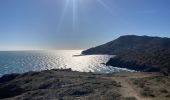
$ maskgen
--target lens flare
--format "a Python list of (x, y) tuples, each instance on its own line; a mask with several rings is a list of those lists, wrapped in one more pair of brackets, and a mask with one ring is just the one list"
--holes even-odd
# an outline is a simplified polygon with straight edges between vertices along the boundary
[(110, 14), (115, 15), (115, 14), (111, 8), (102, 0), (97, 0), (98, 2), (98, 4), (99, 2), (101, 6), (102, 5)]
[[(82, 1), (84, 0), (69, 0), (65, 0), (65, 4), (61, 15), (60, 20), (58, 24), (57, 30), (59, 31), (60, 30), (63, 23), (65, 16), (66, 18), (66, 12), (70, 9), (68, 8), (73, 8), (71, 9), (72, 11), (72, 32), (74, 33), (78, 31), (78, 8), (79, 4), (77, 3), (80, 3), (80, 1), (81, 1), (82, 4)], [(103, 1), (105, 0), (96, 0), (96, 2), (97, 2), (109, 12), (110, 14), (115, 15), (115, 11), (114, 13), (113, 10)], [(90, 2), (89, 0), (88, 2)]]
[(78, 9), (78, 4), (77, 6), (78, 2), (77, 0), (65, 0), (65, 2), (63, 10), (61, 15), (60, 18), (59, 23), (58, 21), (57, 31), (60, 31), (62, 25), (65, 17), (66, 17), (66, 12), (70, 9), (68, 9), (71, 4), (72, 12), (72, 31), (75, 32), (78, 28), (77, 29), (78, 17), (77, 11)]
[(60, 17), (60, 19), (58, 23), (57, 30), (58, 31), (59, 31), (61, 27), (65, 16), (68, 8), (69, 2), (71, 0), (66, 0), (65, 3), (64, 8)]
[(77, 2), (78, 4), (77, 0), (72, 0), (72, 24), (73, 32), (74, 32), (78, 29), (77, 26), (78, 21), (77, 23), (78, 19), (78, 13), (77, 15), (78, 11), (77, 13), (78, 7)]

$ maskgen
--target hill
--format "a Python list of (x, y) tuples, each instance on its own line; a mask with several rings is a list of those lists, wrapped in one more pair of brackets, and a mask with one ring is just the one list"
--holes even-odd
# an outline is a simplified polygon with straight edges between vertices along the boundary
[(102, 45), (95, 47), (89, 49), (82, 52), (82, 54), (88, 55), (89, 54), (105, 54), (118, 55), (123, 54), (130, 51), (137, 51), (141, 52), (149, 50), (158, 49), (165, 49), (170, 48), (170, 38), (153, 37), (148, 36), (144, 36), (128, 35), (124, 35), (126, 36), (122, 36), (117, 39)]
[(106, 65), (117, 66), (118, 66), (122, 68), (126, 68), (139, 71), (154, 72), (162, 72), (166, 74), (169, 74), (170, 72), (170, 38), (152, 37), (146, 36), (142, 36), (129, 35), (125, 36), (122, 36), (117, 39), (107, 43), (94, 48), (92, 48), (82, 52), (82, 54), (105, 54), (118, 55), (114, 58), (111, 58), (107, 63)]
[(111, 58), (106, 64), (106, 65), (117, 66), (121, 67), (122, 68), (126, 68), (138, 71), (153, 72), (161, 72), (165, 74), (166, 75), (170, 73), (170, 49), (154, 49), (156, 50), (152, 50), (143, 52), (129, 52), (123, 55), (116, 56), (115, 58)]

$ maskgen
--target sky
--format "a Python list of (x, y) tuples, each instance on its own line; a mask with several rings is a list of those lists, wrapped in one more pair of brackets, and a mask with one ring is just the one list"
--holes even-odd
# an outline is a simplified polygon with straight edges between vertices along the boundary
[(117, 38), (122, 35), (144, 35), (166, 37), (170, 37), (170, 0), (0, 0), (0, 50), (23, 50), (46, 49), (85, 49), (105, 43)]

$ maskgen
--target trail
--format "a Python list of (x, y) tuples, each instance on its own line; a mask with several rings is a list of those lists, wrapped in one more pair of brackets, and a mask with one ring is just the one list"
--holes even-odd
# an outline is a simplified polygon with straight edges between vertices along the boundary
[(143, 72), (139, 73), (140, 72), (136, 73), (132, 73), (126, 72), (128, 73), (118, 73), (114, 75), (115, 76), (111, 78), (113, 79), (117, 82), (121, 84), (122, 88), (121, 86), (120, 93), (121, 93), (123, 97), (136, 97), (137, 100), (152, 100), (151, 98), (147, 98), (140, 96), (138, 89), (135, 88), (134, 85), (129, 82), (131, 80), (129, 79), (136, 78), (142, 78), (156, 76), (156, 74), (148, 73), (141, 73)]

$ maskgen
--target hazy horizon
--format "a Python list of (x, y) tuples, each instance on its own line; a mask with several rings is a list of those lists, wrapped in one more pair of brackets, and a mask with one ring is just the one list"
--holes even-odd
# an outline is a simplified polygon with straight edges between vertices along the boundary
[(169, 28), (170, 24), (170, 5), (169, 7), (170, 1), (168, 0), (0, 0), (0, 51), (17, 50), (45, 50), (68, 49), (85, 49), (99, 45), (108, 42), (117, 38), (123, 35), (143, 35), (165, 37), (170, 37), (170, 32)]

